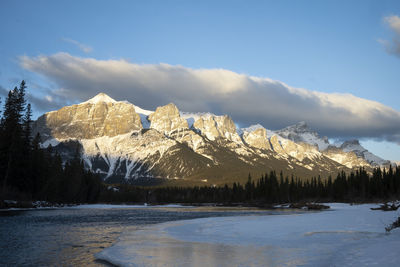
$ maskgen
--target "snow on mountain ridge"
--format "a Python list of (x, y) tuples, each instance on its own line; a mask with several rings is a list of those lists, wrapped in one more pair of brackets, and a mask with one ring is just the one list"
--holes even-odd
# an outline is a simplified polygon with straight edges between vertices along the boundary
[(155, 112), (153, 111), (143, 109), (136, 105), (134, 105), (135, 109), (135, 112), (139, 114), (143, 128), (145, 129), (149, 129), (150, 127), (150, 121), (148, 120), (148, 116), (153, 113)]
[[(287, 139), (296, 143), (304, 143), (317, 146), (319, 151), (324, 151), (331, 145), (327, 137), (323, 137), (321, 138), (317, 132), (312, 130), (305, 121), (300, 121), (300, 122), (277, 131), (269, 130), (259, 124), (252, 125), (248, 127), (235, 129), (238, 135), (242, 136), (244, 132), (253, 132), (258, 129), (265, 129), (267, 134), (267, 138), (269, 142), (274, 135), (277, 135), (278, 141), (281, 145), (287, 144)], [(357, 140), (351, 140), (346, 142), (345, 148), (339, 145), (334, 144), (345, 152), (354, 152), (359, 157), (364, 159), (371, 164), (380, 166), (388, 163), (389, 162), (373, 154), (361, 146)], [(212, 117), (218, 119), (221, 117), (209, 112), (186, 112), (180, 111), (179, 113), (181, 117), (187, 121), (189, 128), (193, 128), (193, 124), (200, 119), (208, 119)], [(139, 115), (144, 129), (150, 129), (150, 122), (147, 117), (155, 111), (146, 110), (132, 104), (135, 108), (135, 110)], [(83, 103), (96, 103), (101, 102), (114, 103), (118, 102), (113, 99), (104, 93), (101, 93)], [(226, 138), (231, 139), (230, 135)]]
[(190, 129), (193, 126), (194, 122), (201, 118), (208, 118), (213, 116), (217, 116), (215, 114), (208, 112), (186, 112), (180, 111), (180, 116), (185, 119), (187, 120)]
[(115, 104), (116, 103), (123, 103), (128, 104), (134, 106), (135, 112), (139, 114), (143, 128), (148, 129), (150, 128), (150, 123), (147, 118), (150, 114), (154, 112), (154, 111), (147, 110), (135, 105), (130, 102), (126, 100), (121, 101), (117, 101), (112, 98), (106, 94), (101, 92), (92, 98), (84, 102), (79, 103), (78, 105), (85, 104), (90, 104), (109, 103)]
[(101, 102), (110, 103), (115, 103), (119, 102), (115, 100), (107, 95), (108, 94), (103, 93), (99, 93), (94, 97), (84, 102), (80, 103), (81, 104), (87, 104), (85, 103), (96, 104)]
[(283, 129), (276, 131), (277, 134), (285, 138), (295, 142), (302, 142), (307, 143), (311, 145), (316, 145), (319, 149), (321, 151), (327, 149), (329, 145), (329, 141), (327, 137), (323, 137), (321, 138), (318, 133), (310, 129), (306, 122), (302, 121), (294, 125), (289, 126)]
[[(70, 121), (67, 128), (59, 128), (66, 123), (56, 121), (52, 124), (43, 125), (43, 129), (50, 128), (49, 134), (42, 146), (61, 144), (60, 148), (70, 140), (78, 141), (82, 146), (84, 153), (82, 157), (90, 168), (95, 171), (101, 170), (106, 179), (113, 176), (123, 176), (125, 180), (150, 175), (165, 177), (183, 177), (197, 174), (196, 168), (204, 170), (213, 166), (223, 165), (232, 159), (239, 160), (239, 166), (243, 161), (247, 168), (259, 164), (273, 164), (272, 168), (279, 168), (274, 161), (286, 162), (281, 165), (288, 169), (296, 170), (300, 167), (313, 171), (336, 171), (345, 166), (351, 168), (360, 166), (366, 162), (358, 161), (354, 153), (348, 156), (344, 150), (328, 152), (324, 151), (329, 145), (327, 138), (321, 138), (318, 133), (310, 129), (306, 122), (301, 122), (277, 131), (268, 130), (258, 123), (245, 128), (238, 128), (234, 121), (227, 115), (218, 116), (209, 112), (195, 113), (179, 111), (177, 107), (172, 103), (162, 107), (158, 107), (156, 111), (145, 110), (127, 101), (116, 101), (104, 93), (100, 94), (80, 104), (62, 108), (50, 117), (58, 118), (61, 113), (64, 119)], [(96, 123), (96, 128), (106, 118), (110, 118), (110, 114), (114, 114), (106, 127), (101, 128), (98, 132), (78, 137), (77, 133), (84, 132), (91, 124)], [(115, 129), (130, 119), (133, 113), (137, 118), (135, 122), (136, 128), (129, 127), (121, 130), (117, 133), (112, 132), (107, 134), (101, 129)], [(361, 147), (357, 141), (350, 141), (348, 145), (359, 146), (356, 150), (363, 152), (360, 157), (366, 157), (373, 161), (377, 160), (374, 155)], [(72, 109), (77, 110), (78, 117), (67, 111)], [(76, 126), (82, 125), (82, 130), (76, 130)], [(92, 114), (85, 111), (88, 109), (93, 110)], [(41, 135), (47, 133), (40, 129)], [(238, 165), (236, 161), (233, 166)], [(94, 105), (84, 105), (89, 103)]]
[(245, 132), (249, 132), (249, 133), (259, 129), (265, 129), (265, 127), (264, 127), (260, 124), (255, 124), (245, 128), (241, 128), (237, 129), (238, 134), (241, 135)]
[[(326, 150), (330, 145), (329, 140), (325, 137), (320, 137), (317, 132), (311, 130), (305, 121), (301, 121), (296, 124), (292, 125), (280, 130), (275, 131), (267, 130), (267, 138), (269, 139), (276, 134), (278, 135), (279, 142), (285, 142), (285, 140), (290, 140), (296, 143), (303, 142), (312, 145), (317, 146), (320, 151)], [(389, 162), (373, 154), (361, 146), (357, 140), (351, 140), (346, 142), (346, 146), (334, 144), (336, 146), (343, 149), (346, 152), (355, 152), (360, 157), (364, 158), (370, 163), (378, 165), (387, 164), (385, 163)], [(195, 113), (191, 112), (183, 112), (181, 111), (179, 115), (187, 121), (189, 128), (193, 127), (194, 122), (202, 118), (207, 119), (211, 117), (219, 117), (209, 112), (199, 112)], [(143, 109), (138, 106), (132, 104), (135, 108), (135, 111), (139, 114), (143, 128), (148, 129), (150, 128), (150, 123), (147, 117), (155, 111), (152, 111)], [(96, 104), (101, 102), (112, 103), (122, 102), (113, 99), (104, 93), (99, 93), (98, 95), (80, 104), (90, 103)], [(264, 127), (260, 124), (256, 124), (245, 128), (240, 128), (236, 130), (239, 135), (243, 135), (244, 132), (253, 132), (253, 131)], [(131, 104), (131, 103), (124, 101), (125, 102)]]
[(45, 142), (49, 138), (65, 139), (70, 138), (82, 138), (86, 139), (104, 136), (114, 136), (126, 133), (134, 130), (138, 130), (142, 129), (142, 125), (140, 121), (140, 116), (135, 112), (134, 105), (115, 100), (103, 93), (101, 93), (83, 103), (63, 107), (57, 111), (46, 113), (39, 117), (32, 125), (33, 134), (39, 133)]
[(261, 149), (273, 150), (272, 149), (268, 136), (267, 138), (267, 131), (264, 127), (259, 124), (245, 128), (239, 130), (243, 133), (241, 133), (241, 136), (244, 142), (250, 146)]
[(103, 103), (101, 102), (108, 103), (124, 103), (132, 105), (135, 107), (135, 112), (141, 114), (148, 116), (149, 115), (155, 111), (153, 111), (140, 108), (142, 107), (137, 106), (126, 100), (118, 101), (112, 98), (106, 94), (101, 92), (92, 98), (86, 101), (80, 103), (77, 105), (84, 104), (88, 104), (86, 103), (94, 104)]
[(390, 164), (390, 161), (386, 160), (383, 159), (377, 156), (370, 152), (361, 145), (358, 140), (354, 139), (353, 140), (349, 140), (344, 142), (340, 147), (343, 151), (348, 152), (353, 152), (359, 157), (363, 158), (369, 163), (374, 166), (379, 166), (386, 165)]
[(155, 111), (152, 111), (143, 109), (136, 105), (135, 106), (134, 104), (136, 113), (148, 116), (149, 115)]

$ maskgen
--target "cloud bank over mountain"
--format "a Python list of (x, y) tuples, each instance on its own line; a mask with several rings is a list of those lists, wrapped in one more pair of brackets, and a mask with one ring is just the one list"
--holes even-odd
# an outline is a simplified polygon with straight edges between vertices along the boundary
[(49, 56), (43, 55), (36, 57), (23, 56), (19, 58), (22, 67), (35, 73), (42, 75), (57, 85), (59, 89), (52, 91), (47, 100), (58, 99), (68, 99), (74, 101), (86, 100), (100, 92), (105, 92), (115, 99), (120, 100), (127, 100), (144, 108), (153, 109), (158, 106), (173, 102), (182, 110), (194, 112), (199, 111), (211, 111), (217, 114), (229, 114), (237, 122), (244, 126), (255, 123), (260, 123), (269, 129), (277, 129), (301, 121), (307, 121), (310, 126), (321, 133), (330, 137), (350, 137), (383, 139), (400, 143), (400, 112), (375, 101), (364, 99), (350, 94), (326, 93), (291, 87), (282, 82), (260, 77), (255, 77), (237, 73), (223, 69), (196, 69), (166, 64), (137, 64), (122, 60), (100, 60), (92, 58), (85, 58), (73, 56), (67, 53), (58, 53)]

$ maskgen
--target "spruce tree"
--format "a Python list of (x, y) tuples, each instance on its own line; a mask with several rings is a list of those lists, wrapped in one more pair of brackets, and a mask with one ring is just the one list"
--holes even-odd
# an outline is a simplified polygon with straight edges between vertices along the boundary
[(25, 97), (26, 89), (27, 88), (24, 79), (20, 84), (19, 89), (18, 87), (17, 91), (16, 108), (18, 120), (18, 123), (22, 125), (23, 123), (23, 116), (25, 112), (26, 108), (26, 101)]
[[(26, 86), (23, 80), (18, 88), (16, 87), (8, 93), (4, 108), (3, 116), (1, 120), (0, 143), (0, 176), (2, 180), (3, 194), (9, 185), (21, 191), (26, 192), (33, 187), (32, 186), (29, 176), (30, 172), (29, 163), (30, 141), (25, 142), (24, 131), (30, 127), (24, 127), (24, 120), (25, 118), (30, 121), (31, 111), (29, 106), (29, 114), (24, 114), (26, 110), (26, 105), (25, 94)], [(28, 134), (30, 135), (30, 129)]]
[(32, 136), (31, 126), (32, 122), (32, 114), (31, 105), (32, 104), (28, 103), (23, 119), (23, 136), (26, 147), (30, 149)]
[(0, 145), (0, 176), (2, 180), (3, 191), (5, 192), (12, 174), (13, 170), (11, 169), (12, 165), (12, 161), (17, 159), (17, 145), (21, 130), (19, 122), (19, 117), (17, 105), (18, 101), (18, 89), (16, 86), (13, 90), (9, 91), (8, 95), (5, 102), (3, 116), (1, 122)]

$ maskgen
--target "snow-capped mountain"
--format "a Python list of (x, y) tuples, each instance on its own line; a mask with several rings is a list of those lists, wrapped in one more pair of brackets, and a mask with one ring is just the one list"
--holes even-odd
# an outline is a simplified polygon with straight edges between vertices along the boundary
[(321, 138), (317, 132), (311, 130), (307, 124), (307, 123), (303, 121), (296, 124), (274, 132), (278, 133), (277, 134), (285, 138), (295, 142), (297, 143), (299, 142), (303, 142), (308, 144), (317, 146), (320, 151), (322, 151), (328, 148), (329, 144), (328, 138), (326, 136)]
[(359, 167), (365, 167), (370, 166), (374, 167), (381, 166), (386, 166), (390, 164), (390, 161), (381, 158), (368, 151), (368, 150), (361, 146), (358, 140), (350, 140), (338, 145), (331, 145), (327, 137), (326, 136), (321, 138), (318, 133), (314, 131), (304, 122), (300, 122), (296, 124), (274, 132), (280, 136), (298, 143), (305, 143), (316, 146), (325, 155), (331, 159), (350, 168)]
[(328, 148), (323, 151), (323, 154), (333, 160), (351, 169), (354, 168), (360, 167), (364, 167), (366, 168), (371, 167), (371, 164), (366, 161), (363, 157), (357, 156), (354, 152), (350, 151), (345, 151), (337, 147), (333, 146), (329, 146)]
[(340, 147), (343, 151), (348, 152), (353, 152), (359, 157), (364, 159), (370, 164), (373, 166), (385, 166), (390, 164), (390, 161), (386, 160), (383, 159), (377, 156), (370, 152), (361, 145), (358, 140), (348, 140), (350, 141), (345, 141)]
[[(259, 124), (251, 126), (247, 128), (243, 128), (239, 130), (242, 135), (244, 141), (250, 145), (254, 146), (258, 146), (263, 143), (262, 140), (267, 140), (269, 144), (263, 145), (267, 148), (274, 151), (282, 156), (290, 156), (302, 161), (306, 158), (313, 159), (314, 163), (315, 164), (327, 158), (347, 167), (351, 169), (358, 167), (370, 167), (370, 164), (363, 159), (358, 157), (352, 152), (346, 152), (340, 149), (329, 146), (321, 151), (319, 148), (318, 144), (328, 142), (326, 138), (319, 138), (318, 134), (310, 129), (304, 122), (286, 128), (282, 130), (274, 131), (268, 130)], [(263, 138), (256, 138), (253, 133), (260, 132), (261, 128), (265, 133)], [(282, 137), (283, 136), (292, 137), (292, 140)], [(302, 141), (294, 142), (293, 139)]]
[(333, 150), (326, 147), (327, 139), (310, 130), (306, 124), (302, 123), (277, 131), (269, 130), (260, 125), (254, 125), (246, 128), (238, 129), (232, 119), (226, 115), (218, 116), (211, 113), (190, 113), (182, 112), (172, 103), (159, 107), (154, 111), (145, 110), (126, 101), (117, 101), (104, 94), (100, 94), (80, 104), (64, 107), (59, 110), (43, 114), (34, 124), (34, 131), (41, 134), (43, 147), (52, 146), (65, 158), (70, 157), (79, 148), (86, 167), (103, 175), (104, 179), (110, 182), (135, 182), (157, 178), (178, 180), (193, 183), (224, 183), (240, 179), (247, 179), (248, 172), (258, 176), (270, 170), (282, 171), (286, 175), (295, 175), (301, 177), (309, 177), (321, 174), (335, 174), (341, 170), (349, 171), (352, 167), (369, 166), (359, 155), (349, 148)]
[(117, 101), (102, 93), (93, 98), (80, 104), (64, 107), (56, 111), (49, 112), (39, 117), (35, 124), (34, 131), (39, 132), (44, 140), (52, 138), (61, 139), (91, 139), (99, 137), (108, 136), (112, 137), (132, 131), (136, 131), (142, 129), (140, 116), (135, 111), (135, 106), (125, 101)]

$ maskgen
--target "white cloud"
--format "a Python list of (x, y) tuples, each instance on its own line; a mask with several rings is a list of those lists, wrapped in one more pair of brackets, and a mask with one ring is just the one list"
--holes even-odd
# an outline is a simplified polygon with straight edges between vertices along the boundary
[(397, 33), (399, 36), (400, 34), (400, 17), (394, 15), (392, 16), (384, 17), (384, 21), (389, 25), (391, 29)]
[(253, 77), (222, 69), (195, 69), (165, 64), (153, 64), (143, 65), (131, 63), (124, 60), (98, 60), (91, 58), (76, 57), (66, 53), (60, 53), (49, 56), (27, 57), (19, 57), (22, 67), (39, 74), (43, 75), (63, 88), (52, 92), (53, 96), (59, 99), (69, 99), (73, 101), (81, 101), (86, 100), (100, 92), (104, 92), (118, 100), (127, 100), (144, 108), (153, 109), (158, 106), (173, 102), (183, 111), (209, 111), (219, 114), (229, 114), (238, 122), (244, 126), (255, 123), (260, 123), (269, 129), (277, 129), (299, 121), (306, 121), (314, 128), (323, 134), (333, 137), (371, 137), (400, 142), (400, 112), (375, 101), (360, 98), (350, 94), (326, 93), (291, 87), (279, 81), (275, 81), (267, 78)]
[(81, 43), (75, 40), (68, 38), (62, 38), (62, 40), (68, 43), (70, 43), (76, 46), (82, 51), (85, 53), (89, 53), (93, 51), (92, 47), (89, 46)]
[(380, 42), (385, 48), (385, 49), (388, 53), (400, 56), (400, 17), (398, 16), (393, 15), (391, 16), (384, 17), (383, 21), (384, 21), (394, 33), (394, 37), (391, 41), (379, 39), (378, 42)]

